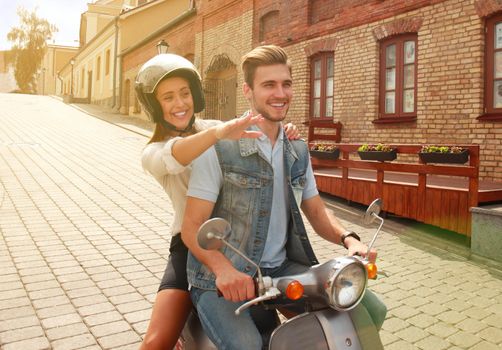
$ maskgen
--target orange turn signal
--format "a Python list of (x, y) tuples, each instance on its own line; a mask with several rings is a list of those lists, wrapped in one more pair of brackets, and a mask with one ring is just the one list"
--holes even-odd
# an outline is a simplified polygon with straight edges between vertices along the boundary
[(367, 263), (366, 266), (366, 268), (369, 280), (370, 279), (376, 279), (377, 277), (377, 268), (376, 264), (372, 263)]
[(295, 280), (291, 282), (287, 285), (286, 292), (286, 296), (291, 300), (296, 300), (300, 299), (303, 295), (304, 291), (304, 289), (303, 285), (299, 282)]

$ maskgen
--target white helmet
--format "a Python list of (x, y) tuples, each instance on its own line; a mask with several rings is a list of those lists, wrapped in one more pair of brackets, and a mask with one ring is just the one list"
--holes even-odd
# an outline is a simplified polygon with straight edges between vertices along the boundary
[(138, 98), (151, 121), (158, 123), (164, 123), (163, 113), (159, 103), (155, 97), (155, 90), (158, 85), (163, 79), (174, 76), (179, 76), (188, 80), (194, 103), (194, 112), (197, 113), (201, 111), (205, 108), (205, 101), (202, 87), (201, 78), (194, 65), (188, 60), (181, 56), (173, 54), (158, 54), (143, 65), (137, 75), (135, 82), (135, 90)]

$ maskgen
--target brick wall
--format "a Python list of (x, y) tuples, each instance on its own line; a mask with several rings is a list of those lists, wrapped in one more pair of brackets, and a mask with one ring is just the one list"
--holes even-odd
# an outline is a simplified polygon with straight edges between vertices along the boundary
[[(475, 5), (470, 1), (449, 0), (440, 2), (396, 16), (289, 45), (286, 49), (294, 62), (295, 99), (289, 117), (298, 124), (308, 119), (309, 91), (309, 60), (305, 48), (319, 46), (327, 39), (336, 39), (335, 60), (335, 97), (334, 120), (343, 122), (342, 142), (374, 143), (378, 142), (448, 144), (476, 143), (481, 145), (481, 160), (480, 178), (502, 181), (502, 129), (500, 123), (481, 122), (475, 119), (483, 113), (483, 61), (484, 51), (483, 20), (477, 15)], [(378, 87), (379, 39), (384, 31), (404, 30), (415, 25), (418, 29), (417, 121), (413, 123), (376, 125), (371, 122), (378, 117)]]
[(446, 0), (415, 0), (411, 1), (395, 0), (339, 0), (335, 1), (319, 0), (306, 1), (302, 0), (281, 1), (273, 0), (261, 0), (255, 2), (254, 31), (254, 45), (258, 44), (258, 38), (260, 18), (271, 10), (280, 11), (279, 20), (276, 26), (277, 35), (273, 42), (280, 45), (288, 45), (330, 34), (341, 30), (379, 21), (400, 14), (405, 13), (428, 6), (443, 2)]
[[(213, 57), (225, 53), (235, 65), (238, 71), (236, 94), (238, 115), (248, 108), (241, 91), (242, 81), (239, 64), (241, 56), (259, 43), (260, 20), (271, 11), (279, 11), (278, 22), (271, 32), (264, 33), (265, 42), (278, 44), (284, 47), (292, 59), (295, 95), (288, 118), (300, 126), (309, 117), (309, 56), (323, 50), (334, 51), (335, 67), (335, 95), (334, 120), (343, 122), (342, 142), (369, 143), (385, 142), (408, 143), (477, 143), (481, 145), (481, 178), (502, 181), (502, 123), (484, 122), (476, 120), (483, 110), (484, 28), (483, 17), (501, 9), (498, 0), (417, 0), (413, 1), (391, 0), (344, 0), (332, 8), (332, 18), (323, 21), (324, 15), (311, 6), (323, 5), (323, 0), (309, 2), (297, 0), (282, 2), (276, 0), (244, 1), (205, 0), (196, 2), (197, 13), (191, 26), (172, 30), (124, 58), (125, 76), (131, 79), (142, 62), (155, 54), (155, 44), (162, 37), (179, 50), (171, 51), (184, 54), (190, 52), (189, 47), (193, 47), (194, 61), (204, 79)], [(416, 32), (418, 37), (417, 110), (417, 121), (405, 124), (373, 124), (378, 117), (379, 39), (406, 32)]]
[[(244, 54), (252, 49), (253, 17), (253, 12), (250, 8), (249, 2), (245, 1), (234, 1), (229, 4), (222, 2), (222, 6), (216, 10), (214, 7), (207, 7), (201, 6), (196, 27), (198, 29), (195, 38), (195, 58), (196, 65), (202, 75), (203, 81), (206, 77), (206, 72), (213, 58), (218, 55), (225, 53), (235, 65), (238, 72), (236, 92), (237, 102), (237, 114), (239, 115), (248, 109), (248, 105), (242, 94), (242, 90), (243, 78), (240, 72), (240, 62), (241, 58)], [(209, 115), (205, 118), (212, 118)]]

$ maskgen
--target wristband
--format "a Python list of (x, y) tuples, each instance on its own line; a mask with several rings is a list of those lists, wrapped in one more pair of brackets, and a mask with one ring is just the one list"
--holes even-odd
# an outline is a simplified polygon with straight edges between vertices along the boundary
[(355, 232), (351, 231), (345, 231), (341, 236), (341, 242), (342, 246), (343, 246), (347, 249), (348, 249), (345, 243), (345, 239), (348, 237), (352, 237), (359, 241), (361, 241), (360, 237)]

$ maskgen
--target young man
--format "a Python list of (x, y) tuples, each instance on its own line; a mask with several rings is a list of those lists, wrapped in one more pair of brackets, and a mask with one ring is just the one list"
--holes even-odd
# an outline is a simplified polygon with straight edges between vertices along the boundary
[[(317, 233), (331, 242), (344, 245), (349, 251), (349, 255), (365, 255), (367, 248), (355, 233), (346, 231), (334, 217), (328, 214), (317, 190), (307, 147), (303, 141), (288, 141), (281, 130), (281, 123), (286, 117), (293, 95), (290, 63), (284, 50), (276, 46), (270, 45), (256, 48), (243, 57), (242, 67), (245, 81), (243, 91), (254, 113), (259, 113), (266, 119), (258, 126), (264, 136), (254, 140), (221, 141), (198, 158), (193, 165), (182, 232), (182, 237), (190, 251), (187, 268), (192, 300), (196, 306), (205, 331), (219, 349), (261, 349), (261, 337), (248, 312), (235, 317), (234, 311), (243, 301), (253, 298), (255, 293), (252, 277), (256, 274), (256, 269), (230, 250), (216, 251), (205, 251), (197, 245), (196, 234), (201, 224), (212, 216), (225, 218), (232, 226), (231, 244), (238, 248), (261, 268), (264, 275), (278, 276), (302, 272), (317, 261), (308, 240), (299, 210), (300, 207)], [(387, 309), (373, 294), (367, 293), (365, 304), (378, 327), (382, 325)], [(223, 294), (224, 299), (217, 296), (217, 289)], [(376, 258), (376, 252), (372, 252), (371, 260)]]

